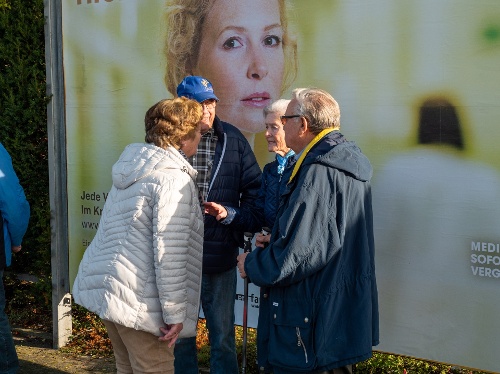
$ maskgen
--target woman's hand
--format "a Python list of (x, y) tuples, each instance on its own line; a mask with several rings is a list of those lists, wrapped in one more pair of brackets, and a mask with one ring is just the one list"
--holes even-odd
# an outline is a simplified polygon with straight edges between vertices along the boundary
[(177, 323), (179, 324), (174, 324), (166, 325), (166, 327), (161, 327), (160, 330), (162, 334), (165, 334), (157, 339), (161, 340), (159, 341), (169, 342), (168, 346), (169, 348), (173, 346), (177, 340), (178, 336), (180, 332), (183, 328), (183, 323)]

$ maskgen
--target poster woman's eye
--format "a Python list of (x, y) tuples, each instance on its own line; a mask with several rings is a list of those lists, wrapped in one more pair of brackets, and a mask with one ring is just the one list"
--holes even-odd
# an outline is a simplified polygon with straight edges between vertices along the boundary
[(231, 37), (223, 43), (223, 48), (226, 49), (232, 49), (237, 48), (242, 46), (242, 43), (235, 37)]
[(263, 41), (263, 44), (267, 46), (277, 46), (281, 44), (281, 38), (275, 35), (268, 35), (270, 36), (266, 36)]

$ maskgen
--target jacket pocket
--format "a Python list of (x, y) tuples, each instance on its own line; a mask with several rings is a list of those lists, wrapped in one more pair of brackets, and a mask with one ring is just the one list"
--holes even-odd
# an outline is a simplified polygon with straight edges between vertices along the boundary
[(316, 364), (316, 355), (314, 350), (312, 318), (311, 312), (313, 307), (304, 300), (294, 303), (287, 301), (287, 306), (283, 302), (273, 301), (271, 306), (272, 310), (270, 327), (269, 344), (269, 362), (274, 366), (299, 372), (301, 371), (308, 372), (315, 368)]

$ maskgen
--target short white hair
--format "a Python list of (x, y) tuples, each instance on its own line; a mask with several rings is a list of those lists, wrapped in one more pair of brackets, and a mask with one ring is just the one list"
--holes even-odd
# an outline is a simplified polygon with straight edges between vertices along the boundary
[(278, 99), (267, 106), (263, 109), (264, 117), (271, 113), (277, 113), (281, 115), (284, 115), (285, 111), (286, 111), (287, 107), (291, 100), (285, 99)]

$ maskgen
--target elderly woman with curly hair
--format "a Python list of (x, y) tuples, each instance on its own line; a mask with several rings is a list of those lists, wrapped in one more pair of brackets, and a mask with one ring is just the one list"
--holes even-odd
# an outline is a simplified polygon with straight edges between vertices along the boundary
[(239, 128), (253, 146), (254, 134), (265, 130), (262, 118), (262, 109), (279, 98), (295, 77), (297, 68), (297, 44), (289, 29), (287, 17), (286, 0), (261, 0), (245, 1), (223, 0), (167, 0), (167, 38), (165, 48), (167, 64), (165, 78), (166, 86), (171, 93), (175, 94), (177, 86), (186, 75), (200, 75), (210, 80), (220, 100), (218, 104), (218, 115), (222, 120), (233, 124)]
[(201, 282), (203, 233), (204, 227), (197, 186), (195, 182), (197, 173), (185, 159), (194, 155), (201, 136), (199, 122), (202, 116), (202, 106), (186, 97), (159, 101), (147, 111), (145, 118), (146, 143), (129, 144), (112, 168), (113, 185), (104, 206), (98, 230), (95, 237), (85, 252), (74, 283), (73, 294), (76, 302), (98, 315), (103, 320), (112, 343), (116, 360), (117, 373), (174, 373), (173, 347), (178, 337), (191, 337), (196, 335)]

